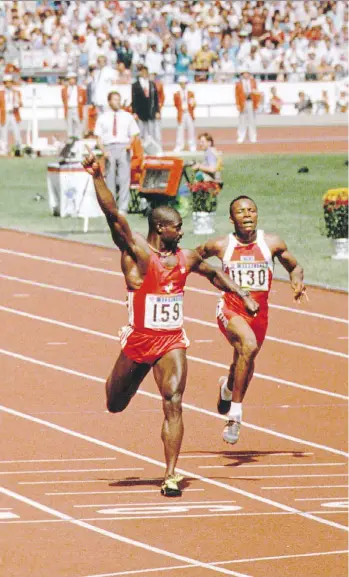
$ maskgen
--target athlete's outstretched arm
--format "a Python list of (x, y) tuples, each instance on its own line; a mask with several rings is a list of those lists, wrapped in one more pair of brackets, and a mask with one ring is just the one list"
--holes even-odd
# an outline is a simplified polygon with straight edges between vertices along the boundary
[(124, 215), (119, 213), (116, 203), (111, 191), (108, 188), (102, 175), (100, 166), (95, 156), (89, 150), (89, 154), (82, 163), (85, 169), (93, 178), (97, 199), (102, 210), (105, 215), (115, 244), (122, 250), (127, 250), (132, 257), (136, 258), (134, 250), (135, 243), (127, 220)]
[(259, 305), (250, 295), (247, 290), (246, 292), (240, 287), (227, 275), (222, 271), (206, 262), (205, 262), (198, 253), (192, 267), (192, 271), (197, 273), (205, 277), (217, 288), (225, 292), (237, 294), (243, 301), (247, 311), (252, 314), (257, 314), (259, 309)]
[(290, 276), (291, 285), (294, 292), (294, 301), (300, 301), (305, 294), (304, 276), (304, 272), (302, 267), (297, 261), (297, 260), (288, 249), (286, 243), (280, 239), (277, 248), (274, 254), (285, 269), (286, 269)]
[(220, 247), (219, 245), (219, 241), (214, 239), (210, 239), (206, 242), (199, 246), (195, 249), (201, 257), (203, 259), (207, 259), (211, 257), (216, 256), (219, 254)]

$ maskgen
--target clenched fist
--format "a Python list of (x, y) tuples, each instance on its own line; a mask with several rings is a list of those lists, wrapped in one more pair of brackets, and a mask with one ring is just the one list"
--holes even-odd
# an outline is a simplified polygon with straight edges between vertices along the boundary
[(88, 155), (82, 163), (82, 164), (84, 168), (91, 176), (96, 177), (100, 176), (101, 174), (101, 169), (97, 159), (90, 149), (86, 147), (88, 151)]

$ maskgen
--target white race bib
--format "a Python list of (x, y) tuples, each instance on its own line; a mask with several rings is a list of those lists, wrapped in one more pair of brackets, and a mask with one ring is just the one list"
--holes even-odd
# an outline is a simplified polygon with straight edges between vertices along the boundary
[(252, 291), (269, 291), (269, 286), (268, 263), (264, 262), (235, 262), (228, 265), (229, 273), (230, 278), (238, 285), (242, 288)]
[(145, 304), (145, 315), (144, 324), (145, 328), (157, 330), (173, 330), (181, 328), (183, 324), (183, 294), (177, 295), (159, 295), (147, 294)]

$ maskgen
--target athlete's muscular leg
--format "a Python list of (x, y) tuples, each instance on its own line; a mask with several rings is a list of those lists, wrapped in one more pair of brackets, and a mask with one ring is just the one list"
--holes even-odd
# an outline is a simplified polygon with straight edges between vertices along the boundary
[(151, 366), (146, 364), (139, 364), (131, 360), (121, 351), (112, 371), (106, 382), (106, 387), (107, 407), (110, 412), (115, 413), (123, 411), (128, 405), (131, 399), (137, 391), (141, 383), (150, 370)]
[(162, 440), (164, 444), (165, 457), (167, 466), (165, 478), (174, 473), (182, 442), (184, 430), (182, 416), (182, 396), (185, 389), (187, 373), (187, 366), (186, 351), (183, 349), (175, 349), (162, 357), (154, 366), (154, 376), (163, 399), (164, 422), (162, 429)]
[(234, 361), (230, 368), (228, 380), (228, 389), (232, 391), (232, 401), (240, 404), (243, 400), (250, 382), (252, 378), (254, 369), (254, 360), (259, 350), (255, 334), (246, 321), (241, 317), (236, 316), (230, 319), (226, 330), (227, 338), (234, 348)]

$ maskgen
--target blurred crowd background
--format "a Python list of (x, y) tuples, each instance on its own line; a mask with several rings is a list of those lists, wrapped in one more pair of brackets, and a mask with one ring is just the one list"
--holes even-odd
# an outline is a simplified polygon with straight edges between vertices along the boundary
[(81, 81), (87, 80), (98, 65), (99, 57), (104, 56), (116, 83), (131, 83), (141, 64), (145, 64), (150, 72), (164, 83), (177, 82), (179, 76), (186, 75), (189, 81), (202, 82), (231, 82), (240, 73), (247, 70), (259, 80), (296, 81), (340, 81), (348, 75), (348, 3), (343, 1), (190, 1), (106, 1), (2, 0), (0, 4), (0, 82), (9, 72), (18, 80), (40, 80), (53, 83), (70, 72), (76, 73)]

